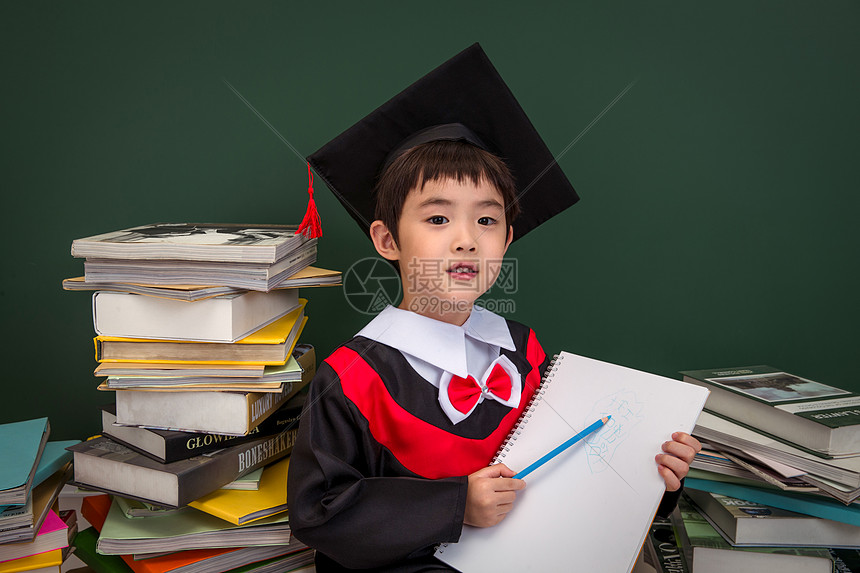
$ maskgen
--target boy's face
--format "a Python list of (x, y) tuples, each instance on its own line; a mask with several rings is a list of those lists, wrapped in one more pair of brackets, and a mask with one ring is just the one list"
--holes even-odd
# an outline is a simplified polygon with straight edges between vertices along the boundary
[(378, 252), (387, 259), (399, 261), (404, 297), (399, 307), (450, 323), (461, 324), (468, 316), (475, 300), (492, 286), (499, 273), (504, 255), (512, 239), (512, 230), (506, 223), (502, 196), (495, 187), (484, 181), (477, 185), (468, 180), (444, 179), (426, 182), (423, 188), (411, 190), (404, 203), (398, 229), (399, 240), (396, 244), (381, 222), (376, 220), (370, 231)]

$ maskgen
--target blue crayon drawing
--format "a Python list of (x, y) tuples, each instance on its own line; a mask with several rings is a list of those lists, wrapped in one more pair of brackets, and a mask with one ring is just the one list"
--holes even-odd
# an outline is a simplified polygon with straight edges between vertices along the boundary
[(607, 469), (611, 460), (619, 446), (630, 436), (632, 430), (642, 419), (643, 403), (638, 400), (636, 394), (630, 390), (624, 389), (596, 401), (592, 410), (584, 419), (592, 421), (607, 415), (612, 416), (605, 426), (586, 440), (586, 447), (588, 464), (592, 473), (599, 473)]

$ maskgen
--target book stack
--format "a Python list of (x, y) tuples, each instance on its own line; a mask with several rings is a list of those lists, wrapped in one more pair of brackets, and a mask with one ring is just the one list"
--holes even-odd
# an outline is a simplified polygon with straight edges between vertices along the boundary
[(77, 442), (71, 441), (56, 442), (48, 441), (50, 427), (47, 417), (0, 425), (0, 440), (4, 445), (0, 455), (0, 573), (12, 573), (22, 571), (58, 572), (69, 552), (70, 541), (77, 531), (75, 511), (59, 512), (57, 496), (71, 473), (71, 455), (65, 448)]
[(71, 248), (72, 256), (86, 258), (84, 283), (133, 284), (164, 286), (198, 285), (262, 291), (269, 291), (316, 260), (316, 239), (297, 232), (297, 226), (269, 225), (234, 225), (216, 224), (163, 223), (146, 225), (74, 240)]
[(306, 321), (306, 299), (299, 298), (297, 286), (340, 285), (340, 273), (307, 266), (316, 259), (316, 241), (284, 226), (158, 224), (133, 228), (73, 241), (72, 255), (86, 257), (85, 276), (63, 281), (68, 290), (92, 290), (96, 356), (100, 390), (114, 393), (115, 400), (102, 408), (102, 435), (69, 448), (74, 457), (74, 481), (77, 486), (107, 493), (101, 505), (92, 506), (102, 495), (85, 498), (81, 513), (97, 530), (85, 530), (75, 539), (76, 553), (93, 568), (107, 568), (107, 556), (118, 571), (287, 571), (310, 561), (310, 550), (291, 539), (285, 497), (286, 472), (307, 385), (316, 371), (314, 347), (297, 343)]
[(658, 571), (757, 571), (778, 567), (781, 573), (816, 571), (860, 572), (860, 396), (843, 389), (803, 378), (766, 365), (755, 366), (681, 372), (686, 382), (709, 388), (710, 395), (693, 433), (703, 443), (703, 450), (695, 458), (685, 482), (685, 493), (672, 520), (655, 521), (646, 546)]
[(133, 518), (124, 515), (117, 497), (102, 495), (89, 497), (83, 501), (81, 514), (93, 525), (76, 536), (74, 543), (76, 555), (97, 571), (148, 573), (231, 572), (277, 573), (291, 571), (313, 571), (313, 554), (307, 547), (295, 540), (287, 544), (283, 541), (286, 517), (273, 518), (254, 526), (239, 528), (219, 519), (186, 507), (169, 512), (165, 515)]

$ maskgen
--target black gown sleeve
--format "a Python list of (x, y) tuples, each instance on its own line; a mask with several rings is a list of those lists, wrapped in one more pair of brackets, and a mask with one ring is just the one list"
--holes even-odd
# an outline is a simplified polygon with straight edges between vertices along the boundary
[(344, 396), (339, 377), (328, 364), (322, 363), (311, 384), (296, 443), (292, 452), (288, 480), (288, 501), (291, 530), (298, 539), (345, 567), (352, 568), (376, 567), (415, 556), (431, 554), (434, 544), (458, 541), (462, 527), (466, 502), (467, 476), (439, 479), (419, 478), (401, 466), (389, 451), (374, 440), (367, 427), (367, 422), (352, 402)]
[(682, 477), (681, 482), (681, 487), (677, 490), (673, 492), (666, 491), (656, 512), (656, 515), (662, 517), (668, 517), (677, 505), (679, 499), (683, 490), (684, 480)]

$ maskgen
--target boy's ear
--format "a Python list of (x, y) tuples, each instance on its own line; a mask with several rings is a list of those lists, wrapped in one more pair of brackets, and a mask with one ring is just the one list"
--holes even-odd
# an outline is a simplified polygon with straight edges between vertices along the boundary
[(380, 220), (374, 220), (370, 227), (370, 236), (376, 250), (384, 258), (392, 261), (399, 260), (400, 256), (399, 249), (391, 233), (385, 224)]

